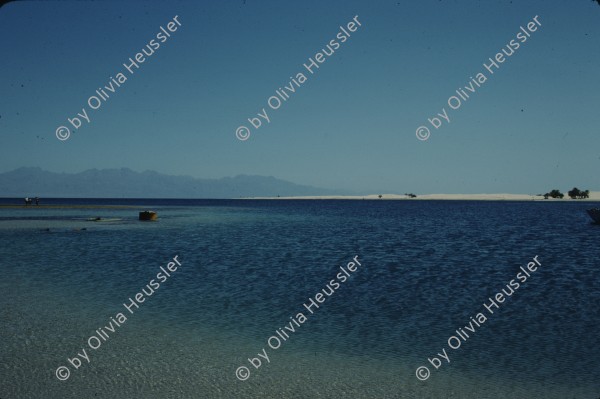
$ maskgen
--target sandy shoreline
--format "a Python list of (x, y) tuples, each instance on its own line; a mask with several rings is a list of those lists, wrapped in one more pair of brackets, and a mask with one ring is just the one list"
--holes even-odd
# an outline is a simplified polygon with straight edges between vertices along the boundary
[(309, 196), (283, 197), (249, 197), (241, 199), (264, 200), (404, 200), (408, 201), (429, 200), (466, 200), (489, 201), (540, 201), (563, 202), (593, 202), (600, 201), (600, 192), (590, 192), (590, 198), (586, 199), (571, 199), (566, 196), (562, 199), (545, 199), (541, 196), (526, 194), (431, 194), (418, 195), (416, 198), (409, 198), (405, 195), (397, 194), (382, 194), (380, 199), (378, 194), (373, 194), (362, 196)]
[[(566, 196), (562, 199), (546, 199), (542, 196), (527, 194), (509, 194), (505, 193), (497, 194), (427, 194), (419, 195), (415, 198), (410, 198), (403, 194), (381, 194), (381, 199), (378, 194), (372, 194), (361, 196), (290, 196), (268, 197), (247, 197), (231, 198), (228, 200), (379, 200), (421, 201), (434, 200), (439, 200), (458, 201), (462, 200), (477, 201), (535, 201), (558, 202), (600, 202), (600, 191), (596, 192), (590, 192), (588, 199), (572, 199)], [(130, 209), (147, 208), (149, 205), (87, 204), (52, 204), (48, 205), (44, 204), (38, 206), (34, 205), (25, 205), (14, 203), (16, 204), (0, 204), (0, 209), (96, 209), (100, 208), (105, 209)], [(188, 199), (191, 200), (204, 200), (202, 199)]]

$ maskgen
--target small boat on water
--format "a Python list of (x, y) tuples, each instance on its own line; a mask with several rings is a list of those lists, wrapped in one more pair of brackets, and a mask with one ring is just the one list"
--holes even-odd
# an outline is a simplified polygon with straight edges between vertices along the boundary
[(146, 221), (153, 221), (157, 220), (157, 213), (153, 211), (141, 211), (143, 212), (139, 212), (139, 220)]
[(593, 219), (596, 224), (600, 224), (600, 209), (598, 208), (593, 208), (587, 210), (588, 215)]

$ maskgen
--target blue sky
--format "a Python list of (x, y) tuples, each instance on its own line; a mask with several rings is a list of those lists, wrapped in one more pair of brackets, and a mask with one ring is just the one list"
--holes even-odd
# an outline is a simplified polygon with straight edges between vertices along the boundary
[[(467, 193), (541, 193), (556, 187), (566, 191), (574, 186), (600, 192), (596, 174), (600, 166), (600, 5), (587, 0), (513, 1), (311, 1), (295, 2), (239, 0), (234, 1), (144, 2), (13, 2), (0, 9), (0, 153), (0, 173), (24, 166), (38, 166), (54, 172), (77, 172), (92, 168), (120, 168), (208, 178), (250, 174), (273, 176), (302, 184), (364, 192)], [(481, 64), (497, 53), (537, 14), (542, 26), (457, 110), (450, 112), (451, 122), (431, 131), (429, 141), (417, 141), (414, 130), (444, 108), (449, 97), (485, 67)], [(139, 53), (176, 14), (182, 26), (122, 84), (98, 110), (90, 110), (86, 100), (118, 73), (126, 71), (122, 63)], [(363, 25), (310, 76), (302, 65), (332, 39), (356, 14)], [(309, 79), (277, 110), (268, 109), (266, 100), (300, 71)], [(65, 142), (56, 139), (55, 130), (86, 107), (91, 118)], [(255, 130), (247, 141), (237, 140), (235, 130), (265, 107), (271, 122)]]

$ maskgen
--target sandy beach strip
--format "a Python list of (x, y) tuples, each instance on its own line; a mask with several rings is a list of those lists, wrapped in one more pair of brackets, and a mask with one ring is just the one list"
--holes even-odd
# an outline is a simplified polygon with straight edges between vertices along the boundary
[(565, 198), (561, 199), (546, 199), (542, 196), (527, 194), (429, 194), (419, 195), (415, 198), (410, 198), (402, 194), (381, 194), (381, 199), (378, 194), (373, 194), (361, 196), (312, 196), (270, 197), (247, 197), (241, 199), (262, 200), (405, 200), (409, 201), (428, 200), (464, 200), (487, 201), (541, 201), (564, 202), (595, 202), (600, 201), (600, 192), (590, 192), (589, 199), (570, 199), (565, 193)]

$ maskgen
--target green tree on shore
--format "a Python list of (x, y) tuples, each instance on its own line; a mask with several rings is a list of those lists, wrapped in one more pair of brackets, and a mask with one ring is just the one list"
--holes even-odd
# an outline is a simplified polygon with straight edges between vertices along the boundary
[(547, 199), (550, 197), (553, 198), (560, 198), (560, 199), (564, 198), (564, 194), (560, 192), (561, 191), (557, 189), (553, 189), (548, 193), (544, 194), (544, 198)]
[(568, 192), (568, 196), (572, 199), (582, 199), (589, 198), (589, 190), (582, 191), (580, 190), (576, 187), (573, 188), (573, 189)]

